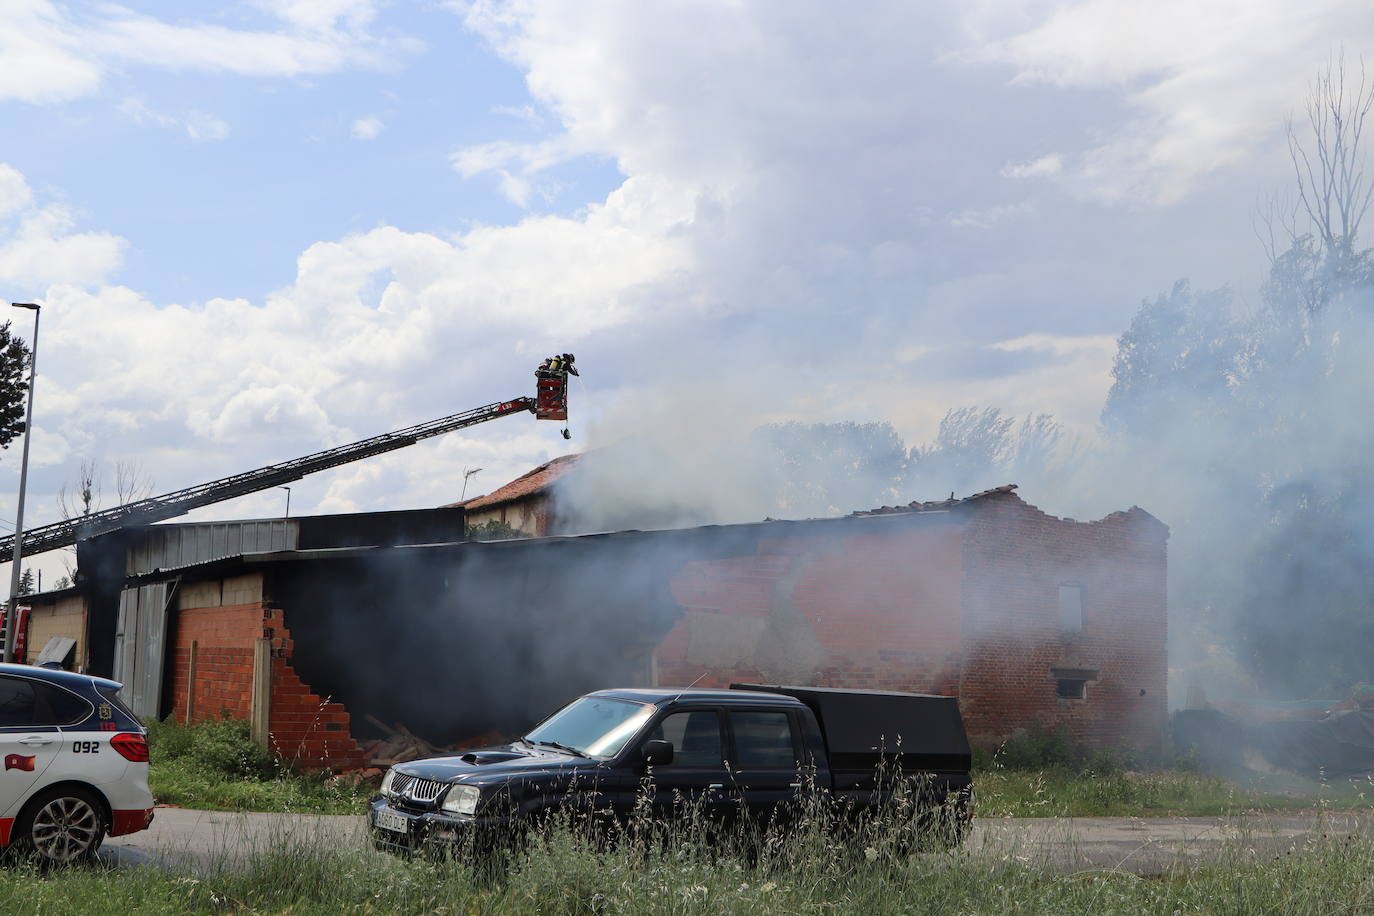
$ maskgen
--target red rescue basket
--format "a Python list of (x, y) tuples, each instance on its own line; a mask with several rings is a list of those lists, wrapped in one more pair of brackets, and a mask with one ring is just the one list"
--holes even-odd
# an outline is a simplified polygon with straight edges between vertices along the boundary
[(578, 374), (574, 364), (573, 354), (563, 354), (548, 359), (536, 370), (537, 384), (535, 411), (536, 419), (565, 421), (568, 417), (568, 376)]

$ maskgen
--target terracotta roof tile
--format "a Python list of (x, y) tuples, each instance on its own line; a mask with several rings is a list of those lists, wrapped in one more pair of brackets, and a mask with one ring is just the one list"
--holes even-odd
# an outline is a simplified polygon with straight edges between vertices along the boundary
[(538, 493), (546, 489), (575, 466), (581, 454), (572, 454), (554, 458), (488, 494), (464, 501), (448, 504), (444, 507), (462, 507), (469, 510), (482, 509), (527, 497)]

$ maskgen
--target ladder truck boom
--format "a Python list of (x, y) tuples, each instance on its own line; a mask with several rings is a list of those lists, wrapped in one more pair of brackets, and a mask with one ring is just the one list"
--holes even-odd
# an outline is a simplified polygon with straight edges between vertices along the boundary
[[(310, 474), (412, 445), (422, 440), (521, 412), (533, 412), (537, 419), (567, 420), (567, 375), (577, 374), (571, 353), (546, 360), (537, 372), (537, 395), (498, 402), (373, 437), (158, 496), (24, 531), (20, 543), (21, 557), (74, 545), (77, 541), (132, 525), (143, 525), (174, 518), (201, 507), (289, 483)], [(0, 562), (10, 562), (14, 555), (14, 535), (0, 539)]]

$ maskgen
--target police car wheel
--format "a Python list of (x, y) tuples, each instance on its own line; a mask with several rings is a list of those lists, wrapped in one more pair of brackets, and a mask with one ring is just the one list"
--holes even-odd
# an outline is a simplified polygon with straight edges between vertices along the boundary
[(31, 803), (17, 827), (21, 843), (30, 854), (43, 864), (60, 865), (89, 859), (94, 855), (104, 838), (106, 828), (100, 802), (88, 791), (74, 787), (57, 789), (41, 794)]

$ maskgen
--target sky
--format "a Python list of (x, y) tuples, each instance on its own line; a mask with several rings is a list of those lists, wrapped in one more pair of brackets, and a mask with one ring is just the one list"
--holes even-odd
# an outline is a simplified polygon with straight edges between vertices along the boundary
[[(947, 408), (972, 404), (1055, 414), (1078, 435), (1094, 436), (1118, 336), (1140, 303), (1187, 277), (1199, 288), (1230, 286), (1241, 304), (1254, 301), (1266, 261), (1251, 226), (1257, 201), (1292, 184), (1283, 127), (1332, 53), (1357, 59), (1374, 33), (1374, 7), (1351, 0), (1209, 0), (951, 3), (695, 0), (471, 0), (207, 0), (198, 4), (6, 0), (0, 12), (0, 299), (43, 304), (27, 524), (55, 521), (83, 458), (100, 467), (109, 505), (116, 462), (136, 462), (160, 493), (532, 391), (532, 369), (548, 353), (574, 351), (584, 374), (573, 390), (572, 444), (550, 423), (512, 417), (293, 484), (292, 514), (426, 507), (456, 500), (472, 467), (467, 496), (493, 489), (548, 457), (676, 423), (688, 443), (767, 421), (888, 420), (910, 443), (929, 438)], [(273, 490), (201, 511), (199, 518), (281, 515), (286, 493)], [(19, 442), (0, 455), (0, 518), (13, 519)], [(30, 312), (14, 311), (15, 327), (29, 337)]]

